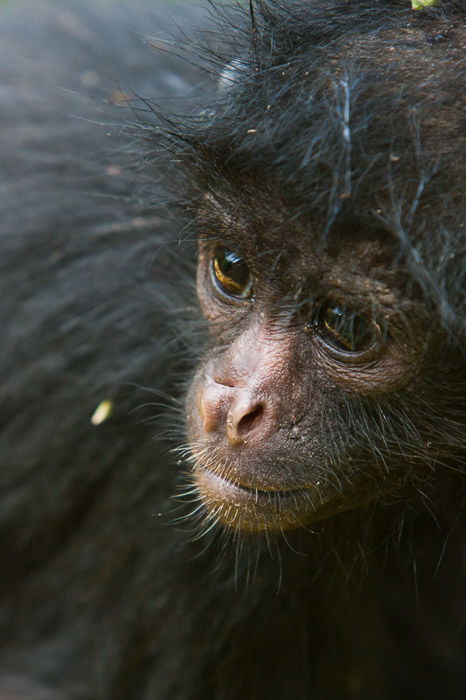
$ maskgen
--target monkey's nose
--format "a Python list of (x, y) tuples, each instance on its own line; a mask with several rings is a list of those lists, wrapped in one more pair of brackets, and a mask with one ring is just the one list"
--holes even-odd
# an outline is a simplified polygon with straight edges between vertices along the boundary
[(216, 432), (225, 434), (231, 445), (237, 445), (245, 442), (254, 435), (258, 436), (264, 427), (265, 409), (263, 403), (255, 398), (250, 391), (213, 382), (204, 390), (201, 401), (201, 408), (204, 430), (208, 433)]

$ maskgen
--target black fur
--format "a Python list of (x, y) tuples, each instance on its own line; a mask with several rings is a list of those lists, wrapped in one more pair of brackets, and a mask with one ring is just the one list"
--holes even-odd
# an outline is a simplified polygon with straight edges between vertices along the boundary
[[(87, 2), (2, 9), (0, 29), (1, 189), (0, 321), (2, 336), (0, 399), (0, 540), (2, 547), (0, 696), (7, 698), (130, 698), (200, 700), (280, 698), (433, 698), (455, 700), (465, 698), (464, 445), (464, 133), (464, 4), (459, 0), (441, 3), (441, 7), (413, 14), (408, 0), (255, 3), (253, 22), (245, 9), (214, 12), (217, 31), (192, 48), (184, 36), (198, 14), (173, 8), (180, 44), (166, 33), (165, 8), (106, 4), (98, 11)], [(278, 182), (294, 215), (313, 217), (325, 242), (344, 217), (394, 233), (399, 245), (398, 264), (431, 317), (443, 371), (418, 403), (428, 399), (433, 434), (443, 453), (418, 452), (430, 473), (407, 490), (299, 533), (256, 541), (213, 531), (197, 540), (190, 508), (174, 501), (182, 469), (168, 449), (183, 441), (181, 409), (184, 385), (205, 340), (194, 302), (193, 250), (198, 208), (206, 189), (229, 203), (245, 185), (249, 197), (271, 201)], [(103, 399), (113, 402), (113, 414), (100, 426), (91, 425), (91, 415)], [(351, 103), (351, 153), (343, 130), (347, 97)], [(183, 94), (175, 106), (164, 99)], [(173, 191), (184, 206), (174, 209)], [(393, 159), (373, 158), (376, 151)]]

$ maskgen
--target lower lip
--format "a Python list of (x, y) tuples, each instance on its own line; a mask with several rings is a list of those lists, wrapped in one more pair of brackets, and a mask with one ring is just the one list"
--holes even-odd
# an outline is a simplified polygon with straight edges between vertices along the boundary
[[(271, 490), (267, 491), (243, 486), (218, 475), (211, 471), (200, 469), (194, 473), (195, 482), (207, 508), (221, 523), (234, 529), (252, 532), (292, 529), (302, 527), (311, 520), (321, 518), (315, 517), (317, 508), (313, 504), (315, 499), (320, 506), (321, 504), (317, 489), (306, 488), (287, 490)], [(313, 498), (314, 493), (318, 498)]]

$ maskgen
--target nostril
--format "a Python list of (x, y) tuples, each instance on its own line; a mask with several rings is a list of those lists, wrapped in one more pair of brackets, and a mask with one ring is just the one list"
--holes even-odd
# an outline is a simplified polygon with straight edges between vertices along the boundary
[(253, 431), (260, 423), (262, 419), (263, 414), (263, 410), (262, 406), (259, 406), (242, 417), (238, 423), (237, 428), (237, 432), (239, 436), (244, 438), (247, 434)]

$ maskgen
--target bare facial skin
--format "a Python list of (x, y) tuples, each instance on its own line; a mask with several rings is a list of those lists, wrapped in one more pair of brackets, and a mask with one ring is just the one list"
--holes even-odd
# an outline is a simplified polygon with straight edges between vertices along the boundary
[[(295, 240), (302, 248), (292, 256), (305, 262), (296, 270), (282, 251), (282, 269), (273, 273), (268, 265), (277, 255), (265, 255), (248, 247), (229, 249), (221, 241), (201, 240), (198, 270), (198, 293), (203, 313), (209, 322), (214, 348), (196, 375), (186, 401), (188, 432), (194, 460), (193, 479), (211, 518), (229, 527), (243, 531), (284, 530), (300, 527), (368, 502), (396, 488), (410, 474), (395, 467), (382, 474), (370, 446), (361, 448), (356, 424), (339, 424), (351, 403), (377, 404), (414, 381), (422, 360), (417, 338), (408, 329), (400, 311), (402, 292), (382, 267), (376, 280), (367, 273), (376, 260), (387, 261), (389, 248), (373, 241), (360, 241), (351, 259), (343, 241), (341, 254), (313, 253), (309, 241), (296, 235)], [(419, 313), (414, 302), (403, 306), (403, 316)]]

